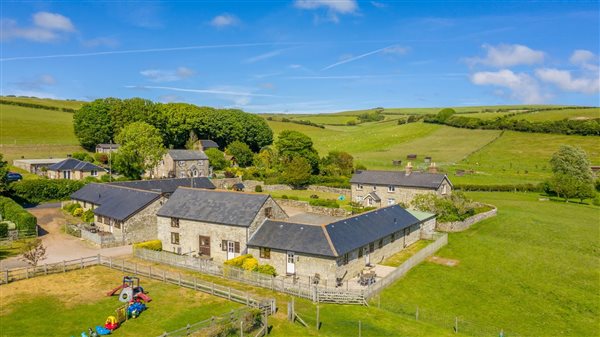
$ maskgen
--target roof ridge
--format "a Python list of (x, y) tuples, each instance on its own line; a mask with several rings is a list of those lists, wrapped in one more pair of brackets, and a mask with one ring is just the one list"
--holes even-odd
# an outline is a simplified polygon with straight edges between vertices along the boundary
[(322, 229), (326, 239), (330, 247), (330, 248), (335, 256), (339, 256), (339, 255), (330, 237), (325, 225), (324, 225), (320, 227), (322, 228)]
[(270, 194), (265, 194), (252, 192), (238, 191), (229, 190), (211, 189), (213, 190), (208, 189), (194, 188), (186, 186), (180, 186), (176, 189), (180, 189), (180, 188), (184, 189), (193, 190), (197, 190), (209, 192), (230, 193), (243, 194), (247, 195), (260, 196), (264, 196), (268, 198), (271, 197)]
[(154, 194), (159, 195), (162, 193), (150, 190), (146, 190), (132, 187), (128, 186), (120, 185), (115, 185), (107, 183), (98, 183), (92, 182), (94, 183), (87, 184), (89, 185), (93, 184), (101, 186), (106, 186), (112, 188), (116, 188), (130, 190), (140, 192), (145, 192)]

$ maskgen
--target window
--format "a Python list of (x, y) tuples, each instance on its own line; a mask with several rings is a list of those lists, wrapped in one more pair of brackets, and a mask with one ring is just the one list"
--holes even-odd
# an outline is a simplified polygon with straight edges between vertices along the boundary
[(178, 165), (183, 167), (185, 165), (185, 161), (178, 161)]
[(442, 192), (440, 192), (444, 195), (447, 194), (447, 186), (448, 185), (444, 184), (442, 186)]
[(272, 216), (272, 207), (266, 207), (264, 211), (266, 219), (267, 218), (271, 218)]
[(204, 161), (200, 160), (199, 162), (198, 160), (198, 165), (203, 166), (204, 165)]
[(184, 172), (180, 172), (180, 178), (186, 178), (186, 173)]
[(349, 260), (349, 253), (347, 253), (343, 255), (342, 264), (344, 265), (348, 264)]
[(381, 249), (383, 246), (383, 239), (380, 239), (378, 242), (378, 249)]
[(360, 195), (359, 195), (355, 197), (356, 201), (357, 202), (361, 202), (363, 201), (363, 197)]
[(373, 205), (373, 199), (372, 198), (368, 198), (368, 205), (371, 206)]
[(374, 242), (371, 242), (369, 245), (369, 252), (372, 253), (374, 252), (375, 246)]
[(391, 236), (391, 242), (393, 243), (395, 241), (396, 237), (396, 233), (392, 233)]
[(111, 221), (114, 227), (118, 229), (121, 229), (121, 222), (117, 220), (112, 220), (114, 221)]
[(372, 188), (373, 191), (376, 191), (377, 190), (377, 186), (374, 185)]
[(91, 170), (91, 176), (96, 177), (98, 174), (99, 173), (95, 170)]
[(394, 205), (395, 203), (395, 199), (391, 198), (389, 198), (388, 201), (388, 205)]
[(391, 185), (389, 186), (388, 187), (388, 192), (395, 192), (395, 186)]
[(269, 259), (270, 259), (270, 248), (268, 248), (260, 247), (259, 252), (260, 250), (260, 258)]
[(171, 218), (171, 227), (178, 228), (179, 228), (179, 219), (177, 218)]
[(363, 185), (361, 184), (357, 184), (357, 190), (363, 190)]
[(193, 171), (192, 169), (192, 176), (194, 177), (198, 177), (199, 173), (198, 174), (198, 170), (194, 169)]
[(172, 232), (171, 235), (171, 244), (178, 245), (179, 245), (180, 240), (179, 233)]
[(363, 247), (360, 247), (358, 250), (358, 258), (361, 258), (363, 255)]

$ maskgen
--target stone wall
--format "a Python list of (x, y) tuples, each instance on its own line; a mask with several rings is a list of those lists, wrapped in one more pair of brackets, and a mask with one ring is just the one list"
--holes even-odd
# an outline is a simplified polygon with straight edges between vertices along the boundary
[(347, 198), (351, 198), (351, 190), (349, 189), (331, 187), (315, 185), (308, 185), (307, 190), (318, 192), (333, 193), (340, 195), (344, 195)]
[[(233, 178), (227, 178), (211, 179), (211, 182), (215, 185), (217, 189), (228, 189), (234, 184), (242, 182), (241, 178), (237, 177)], [(250, 189), (246, 186), (246, 191), (254, 191), (254, 188)]]
[(493, 205), (494, 208), (490, 211), (474, 215), (462, 221), (441, 223), (439, 221), (437, 225), (437, 230), (445, 232), (458, 232), (463, 231), (469, 228), (474, 224), (485, 219), (495, 216), (497, 213), (497, 209)]
[(113, 224), (111, 231), (111, 225), (101, 222), (99, 215), (95, 215), (95, 224), (101, 231), (112, 233), (114, 236), (117, 243), (118, 241), (122, 245), (136, 243), (151, 240), (155, 240), (157, 237), (157, 221), (156, 214), (160, 208), (164, 203), (166, 199), (162, 198), (159, 198), (120, 224), (120, 228)]
[[(321, 280), (328, 280), (327, 284), (335, 284), (336, 266), (337, 266), (336, 259), (332, 257), (330, 258), (311, 255), (303, 253), (295, 252), (295, 271), (297, 276), (314, 276), (317, 272), (320, 276)], [(270, 254), (270, 258), (260, 258), (260, 252), (258, 248), (249, 247), (249, 253), (251, 254), (258, 260), (260, 265), (268, 264), (274, 267), (279, 275), (286, 275), (287, 269), (287, 251), (277, 250), (271, 250)]]
[(321, 214), (336, 217), (346, 217), (351, 215), (351, 212), (341, 208), (332, 208), (320, 206), (313, 206), (308, 203), (310, 202), (296, 200), (286, 199), (278, 199), (277, 203), (285, 207), (290, 207), (299, 208), (306, 212), (311, 213)]
[(281, 184), (265, 185), (264, 182), (255, 180), (244, 180), (243, 183), (245, 186), (245, 190), (251, 192), (255, 191), (255, 187), (259, 185), (261, 186), (263, 191), (273, 191), (292, 190), (291, 186)]

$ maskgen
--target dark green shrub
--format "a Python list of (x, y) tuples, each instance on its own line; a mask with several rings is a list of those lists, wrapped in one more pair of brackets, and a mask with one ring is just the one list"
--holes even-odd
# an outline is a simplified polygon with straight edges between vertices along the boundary
[(83, 213), (81, 217), (83, 222), (86, 222), (90, 223), (94, 221), (94, 214), (92, 209), (89, 209), (84, 212)]
[(257, 193), (263, 192), (262, 186), (260, 185), (256, 185), (255, 188), (255, 192), (259, 192)]
[(315, 206), (325, 207), (332, 208), (338, 208), (340, 207), (336, 200), (328, 199), (311, 199), (309, 202), (310, 205)]
[(140, 248), (141, 249), (146, 249), (156, 251), (162, 251), (162, 242), (159, 240), (152, 240), (148, 241), (137, 243), (133, 245), (134, 249)]
[(8, 236), (8, 223), (4, 222), (0, 222), (0, 238), (4, 238)]
[(64, 179), (35, 179), (33, 180), (22, 180), (11, 184), (9, 188), (9, 193), (20, 202), (32, 204), (36, 204), (42, 202), (56, 200), (65, 200), (69, 199), (71, 194), (83, 187), (85, 183), (81, 181)]
[(272, 266), (268, 264), (263, 264), (265, 265), (259, 265), (256, 270), (257, 272), (273, 276), (277, 276), (277, 274), (276, 269)]
[(18, 230), (29, 232), (35, 232), (37, 224), (37, 218), (31, 214), (13, 200), (9, 198), (0, 196), (0, 213), (3, 219), (13, 222)]

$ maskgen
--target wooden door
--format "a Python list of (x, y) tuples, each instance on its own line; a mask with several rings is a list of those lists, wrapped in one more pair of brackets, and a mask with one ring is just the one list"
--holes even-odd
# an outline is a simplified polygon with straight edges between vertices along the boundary
[(198, 251), (201, 255), (205, 256), (209, 256), (211, 255), (210, 242), (210, 237), (208, 236), (199, 236), (199, 247)]

